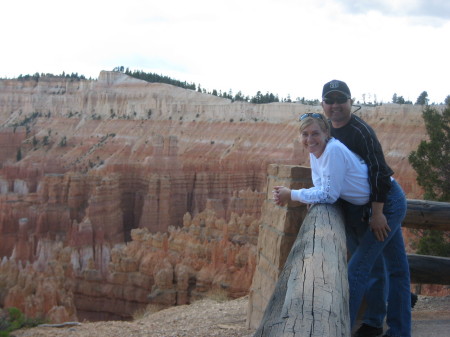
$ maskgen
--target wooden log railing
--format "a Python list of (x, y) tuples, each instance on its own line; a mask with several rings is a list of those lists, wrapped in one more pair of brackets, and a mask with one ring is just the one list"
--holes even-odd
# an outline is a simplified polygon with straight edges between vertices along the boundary
[(407, 199), (407, 211), (406, 216), (403, 222), (404, 227), (416, 229), (429, 229), (445, 231), (450, 231), (450, 203), (411, 199)]
[(348, 300), (347, 259), (345, 231), (342, 211), (337, 206), (326, 204), (319, 204), (312, 207), (305, 218), (269, 301), (260, 325), (254, 336), (292, 337), (305, 336), (327, 336), (332, 337), (343, 336), (348, 337), (350, 334)]
[(407, 254), (408, 259), (411, 278), (411, 283), (432, 284), (450, 285), (450, 258), (435, 256), (423, 255), (411, 254)]
[[(342, 254), (346, 255), (346, 249), (335, 243), (342, 241), (342, 232), (335, 232), (331, 240), (329, 229), (323, 223), (323, 214), (328, 214), (333, 223), (333, 231), (337, 230), (342, 220), (338, 209), (331, 205), (315, 205), (307, 214), (305, 206), (291, 202), (287, 207), (276, 207), (271, 198), (273, 186), (282, 185), (297, 189), (310, 186), (310, 169), (305, 167), (273, 164), (269, 166), (268, 173), (267, 199), (263, 207), (263, 214), (258, 241), (258, 260), (250, 292), (247, 322), (248, 326), (257, 329), (255, 336), (348, 336), (345, 324), (348, 320), (345, 316), (346, 312), (341, 307), (342, 303), (347, 303), (345, 282), (336, 282), (337, 278), (347, 276), (346, 261), (343, 265), (335, 261), (329, 266), (331, 250), (322, 251), (326, 236), (329, 248), (334, 249), (335, 259), (342, 260)], [(437, 202), (409, 199), (403, 226), (407, 228), (450, 231), (450, 203)], [(408, 254), (408, 258), (412, 283), (439, 284), (450, 285), (450, 258), (412, 254)], [(316, 258), (305, 253), (312, 246), (314, 251), (322, 260), (318, 262)], [(334, 285), (327, 288), (319, 286), (321, 281), (326, 285)], [(321, 322), (325, 316), (329, 319)], [(324, 270), (333, 274), (325, 274)], [(313, 233), (308, 227), (314, 228)], [(303, 225), (298, 229), (303, 220)]]
[[(305, 218), (279, 277), (260, 324), (254, 337), (343, 336), (350, 336), (348, 305), (347, 256), (344, 224), (341, 210), (335, 205), (319, 204), (312, 207)], [(405, 226), (412, 228), (428, 228), (447, 230), (450, 211), (450, 204), (408, 199), (408, 214), (405, 220)], [(417, 283), (450, 284), (450, 258), (408, 254), (412, 282)]]
[[(411, 199), (407, 199), (407, 211), (406, 216), (403, 222), (404, 227), (415, 229), (428, 229), (446, 231), (450, 231), (450, 203), (421, 200)], [(450, 258), (435, 256), (412, 254), (408, 254), (408, 259), (412, 283), (435, 284), (450, 285)]]

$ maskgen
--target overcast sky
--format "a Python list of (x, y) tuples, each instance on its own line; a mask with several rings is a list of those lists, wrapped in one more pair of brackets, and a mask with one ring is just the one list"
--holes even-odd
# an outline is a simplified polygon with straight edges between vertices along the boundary
[(414, 102), (423, 91), (427, 91), (431, 102), (442, 102), (450, 92), (450, 45), (450, 1), (444, 0), (181, 0), (84, 0), (71, 1), (50, 0), (3, 0), (0, 5), (2, 16), (0, 20), (1, 41), (0, 64), (0, 77), (14, 78), (21, 74), (48, 73), (76, 73), (97, 79), (101, 70), (111, 70), (117, 66), (165, 75), (182, 81), (193, 82), (210, 91), (214, 89), (254, 96), (257, 91), (278, 94), (280, 98), (290, 97), (320, 98), (323, 84), (332, 79), (340, 79), (347, 82), (355, 98), (361, 101), (364, 93), (367, 101), (390, 102), (394, 93)]

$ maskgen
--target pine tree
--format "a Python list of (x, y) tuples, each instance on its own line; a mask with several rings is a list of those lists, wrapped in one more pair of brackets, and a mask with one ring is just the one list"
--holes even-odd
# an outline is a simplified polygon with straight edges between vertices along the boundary
[(425, 192), (424, 199), (442, 201), (450, 201), (450, 105), (447, 105), (445, 109), (441, 112), (431, 106), (426, 106), (422, 113), (429, 140), (423, 140), (419, 145), (417, 150), (410, 153), (409, 158), (410, 163), (417, 173), (417, 183), (424, 188)]
[[(416, 151), (411, 152), (408, 158), (410, 163), (417, 173), (417, 181), (419, 185), (423, 187), (425, 192), (424, 199), (429, 200), (445, 201), (446, 202), (450, 201), (450, 104), (447, 104), (446, 108), (441, 112), (435, 108), (427, 105), (423, 111), (423, 117), (428, 135), (429, 139), (421, 141)], [(450, 233), (448, 232), (429, 230), (423, 230), (416, 233), (421, 237), (417, 244), (417, 253), (421, 254), (441, 256), (450, 256)]]
[(392, 99), (392, 103), (395, 103), (393, 104), (397, 103), (398, 98), (396, 93), (394, 93)]
[(428, 97), (428, 93), (425, 91), (423, 91), (419, 96), (417, 99), (415, 104), (418, 105), (427, 105), (429, 100)]

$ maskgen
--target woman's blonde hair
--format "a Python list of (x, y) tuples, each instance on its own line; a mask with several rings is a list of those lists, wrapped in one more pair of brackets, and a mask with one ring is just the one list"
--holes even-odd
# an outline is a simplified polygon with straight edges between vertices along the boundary
[(318, 113), (308, 113), (300, 116), (300, 132), (301, 132), (307, 127), (315, 122), (319, 125), (320, 129), (324, 132), (329, 136), (330, 136), (330, 129), (328, 121), (325, 118), (322, 114)]

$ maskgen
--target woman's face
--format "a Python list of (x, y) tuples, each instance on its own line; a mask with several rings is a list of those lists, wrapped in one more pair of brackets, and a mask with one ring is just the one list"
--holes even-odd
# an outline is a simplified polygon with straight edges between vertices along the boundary
[(310, 125), (306, 126), (301, 132), (301, 139), (303, 144), (305, 148), (317, 158), (319, 158), (325, 149), (328, 137), (328, 134), (322, 130), (317, 122), (313, 121)]

